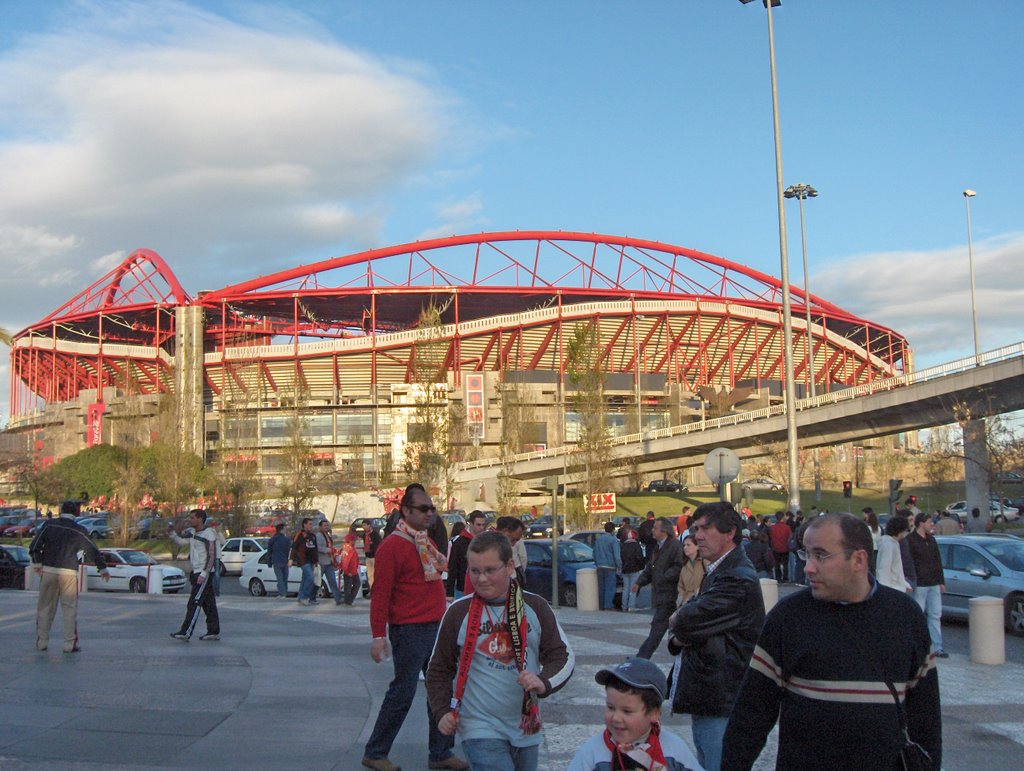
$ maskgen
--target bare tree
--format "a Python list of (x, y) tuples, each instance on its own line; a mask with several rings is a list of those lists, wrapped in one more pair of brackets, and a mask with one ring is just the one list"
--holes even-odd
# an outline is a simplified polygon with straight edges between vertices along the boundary
[[(576, 324), (567, 343), (566, 367), (572, 394), (569, 400), (578, 420), (579, 429), (574, 462), (583, 465), (583, 493), (588, 496), (595, 493), (610, 491), (611, 485), (611, 445), (607, 422), (607, 407), (604, 388), (605, 374), (598, 331), (594, 323)], [(595, 525), (599, 517), (590, 513), (586, 518), (589, 525)]]

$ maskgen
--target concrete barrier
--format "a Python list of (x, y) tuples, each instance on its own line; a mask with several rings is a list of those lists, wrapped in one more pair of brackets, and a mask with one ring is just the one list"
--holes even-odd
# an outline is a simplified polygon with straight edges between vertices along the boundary
[(576, 571), (577, 609), (583, 611), (599, 611), (599, 602), (597, 572), (596, 568), (582, 568)]
[(761, 589), (762, 593), (765, 612), (767, 613), (777, 604), (779, 597), (779, 587), (778, 582), (774, 579), (764, 578), (760, 578)]
[(1005, 660), (1004, 601), (994, 597), (976, 597), (969, 600), (969, 630), (970, 660), (975, 663), (994, 665), (1003, 665)]

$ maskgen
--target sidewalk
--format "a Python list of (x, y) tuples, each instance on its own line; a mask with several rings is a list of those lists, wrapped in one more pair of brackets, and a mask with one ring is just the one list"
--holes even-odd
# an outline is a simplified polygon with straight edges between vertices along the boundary
[[(79, 628), (83, 653), (63, 655), (56, 644), (45, 654), (33, 651), (36, 593), (4, 590), (0, 595), (0, 645), (5, 676), (0, 688), (0, 767), (5, 769), (184, 768), (252, 769), (269, 767), (359, 770), (364, 745), (393, 671), (389, 664), (375, 665), (369, 657), (368, 601), (359, 601), (353, 609), (328, 604), (305, 609), (293, 601), (227, 595), (220, 599), (223, 641), (181, 643), (167, 636), (179, 626), (185, 607), (184, 597), (90, 593), (80, 597)], [(944, 715), (945, 769), (1017, 769), (1024, 749), (1024, 667), (1019, 661), (998, 668), (976, 665), (956, 654), (939, 663)], [(647, 632), (649, 614), (589, 613), (562, 608), (557, 614), (574, 647), (577, 668), (570, 684), (542, 704), (545, 732), (540, 768), (563, 769), (579, 745), (602, 727), (603, 694), (592, 678), (599, 667), (634, 654)], [(426, 768), (426, 716), (422, 688), (390, 756), (407, 771)], [(665, 723), (690, 741), (689, 718), (665, 713)], [(774, 768), (774, 736), (756, 768)], [(662, 650), (654, 660), (667, 669), (671, 660)], [(60, 618), (53, 629), (59, 640)]]

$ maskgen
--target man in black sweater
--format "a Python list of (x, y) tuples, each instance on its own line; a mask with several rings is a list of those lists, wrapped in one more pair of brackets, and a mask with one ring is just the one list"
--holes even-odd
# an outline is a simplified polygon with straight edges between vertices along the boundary
[(37, 625), (36, 648), (40, 651), (47, 650), (50, 631), (59, 601), (62, 611), (64, 630), (64, 653), (80, 652), (77, 629), (78, 582), (79, 552), (84, 552), (89, 562), (95, 562), (103, 581), (108, 581), (110, 576), (103, 555), (88, 537), (84, 528), (74, 521), (80, 510), (79, 501), (69, 500), (62, 504), (60, 517), (46, 522), (31, 543), (29, 549), (35, 572), (40, 576), (39, 592), (37, 606)]
[[(913, 600), (904, 593), (878, 584), (869, 573), (872, 539), (866, 523), (849, 514), (826, 514), (810, 523), (803, 538), (809, 587), (784, 599), (769, 613), (728, 723), (724, 740), (723, 769), (750, 769), (756, 761), (775, 722), (779, 721), (778, 769), (887, 769), (901, 767), (897, 761), (905, 743), (900, 724), (905, 721), (910, 738), (929, 754), (928, 767), (941, 769), (941, 716), (938, 680), (925, 617)], [(902, 716), (892, 690), (903, 702)]]

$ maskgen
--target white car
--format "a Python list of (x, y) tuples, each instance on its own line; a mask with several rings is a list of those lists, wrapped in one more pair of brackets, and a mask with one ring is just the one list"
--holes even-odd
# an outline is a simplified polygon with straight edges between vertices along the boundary
[[(258, 558), (248, 561), (243, 565), (239, 582), (252, 596), (259, 597), (265, 596), (269, 593), (277, 594), (277, 582), (276, 575), (270, 561), (270, 553), (266, 552)], [(287, 591), (289, 595), (298, 593), (302, 578), (302, 568), (294, 565), (289, 567)], [(365, 565), (360, 564), (359, 569), (360, 586), (364, 597), (369, 594), (369, 586), (367, 581)], [(319, 596), (330, 597), (331, 593), (325, 578), (322, 575)]]
[(89, 591), (101, 590), (110, 591), (127, 591), (135, 593), (146, 593), (151, 575), (150, 567), (159, 566), (162, 570), (163, 593), (178, 593), (186, 586), (187, 580), (184, 572), (174, 566), (160, 564), (147, 553), (136, 549), (126, 548), (105, 548), (100, 550), (106, 561), (110, 576), (109, 582), (104, 582), (95, 564), (86, 563), (86, 586)]
[[(998, 500), (990, 500), (989, 513), (989, 517), (996, 522), (1016, 520), (1019, 516), (1019, 509), (1005, 505), (1001, 505)], [(957, 501), (947, 506), (945, 510), (955, 516), (959, 516), (961, 521), (966, 522), (970, 512), (966, 501)]]
[(251, 559), (266, 552), (269, 539), (262, 537), (245, 537), (228, 538), (221, 550), (218, 568), (221, 576), (241, 574), (243, 565)]

